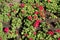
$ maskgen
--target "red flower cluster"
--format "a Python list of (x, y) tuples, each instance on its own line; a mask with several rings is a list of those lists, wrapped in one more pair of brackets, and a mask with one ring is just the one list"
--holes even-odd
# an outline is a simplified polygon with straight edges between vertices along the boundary
[(60, 29), (56, 29), (55, 31), (59, 33), (60, 33)]
[(41, 21), (42, 20), (36, 20), (34, 24), (32, 25), (36, 28), (38, 28), (39, 24)]
[(52, 35), (54, 35), (54, 32), (52, 31), (48, 31), (47, 34)]
[(22, 2), (19, 6), (22, 8), (25, 6), (24, 2), (23, 4)]
[(60, 40), (60, 37), (57, 39)]
[(29, 38), (29, 40), (33, 40), (33, 38)]
[(39, 14), (39, 12), (37, 11), (35, 11), (34, 14)]
[(32, 20), (32, 16), (30, 16), (26, 17), (30, 20)]
[(5, 29), (4, 27), (4, 32), (7, 33), (9, 32), (9, 28), (7, 26)]
[(42, 10), (40, 11), (44, 10), (44, 7), (43, 6), (39, 6), (39, 10)]

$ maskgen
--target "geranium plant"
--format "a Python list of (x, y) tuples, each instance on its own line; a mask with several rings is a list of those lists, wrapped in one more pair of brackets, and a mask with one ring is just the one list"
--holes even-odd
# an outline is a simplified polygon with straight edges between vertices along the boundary
[(59, 19), (60, 15), (60, 0), (0, 0), (0, 40), (60, 40), (60, 17)]

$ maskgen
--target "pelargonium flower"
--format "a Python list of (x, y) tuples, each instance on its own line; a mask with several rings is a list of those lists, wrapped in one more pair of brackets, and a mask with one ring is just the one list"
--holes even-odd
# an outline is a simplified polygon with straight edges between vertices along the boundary
[(46, 0), (48, 1), (49, 4), (50, 2), (50, 0)]
[(48, 31), (47, 34), (52, 35), (54, 35), (54, 32), (52, 31)]
[(60, 37), (57, 39), (60, 40)]
[(5, 33), (8, 33), (9, 32), (9, 28), (7, 27), (5, 27), (4, 30)]
[(39, 14), (39, 12), (37, 11), (35, 11), (34, 14)]
[(36, 20), (36, 22), (43, 22), (40, 20)]
[(16, 11), (17, 10), (13, 10), (14, 14)]
[(37, 19), (39, 17), (35, 15), (35, 16), (32, 17), (35, 19)]
[(9, 6), (12, 7), (13, 5), (14, 4), (10, 3)]
[(2, 40), (1, 36), (0, 39), (1, 40)]
[(43, 12), (40, 12), (40, 16), (43, 18), (47, 17), (46, 16)]
[(26, 17), (30, 20), (32, 20), (32, 16), (30, 16)]
[(27, 35), (29, 34), (24, 34), (25, 37), (29, 36)]
[(44, 15), (46, 12), (46, 10), (44, 10)]
[(17, 35), (19, 33), (17, 29), (16, 32)]
[(33, 32), (34, 35), (36, 35), (36, 32)]
[(9, 18), (11, 16), (9, 12), (7, 15)]
[(39, 10), (42, 10), (40, 11), (44, 10), (44, 7), (43, 6), (39, 6)]
[(22, 2), (19, 6), (22, 8), (25, 6), (24, 2), (23, 4)]
[(33, 40), (33, 38), (29, 38), (29, 40)]
[(59, 33), (60, 33), (60, 29), (56, 29), (55, 31)]
[(38, 28), (39, 24), (41, 21), (42, 20), (36, 20), (34, 24), (32, 25), (36, 28)]

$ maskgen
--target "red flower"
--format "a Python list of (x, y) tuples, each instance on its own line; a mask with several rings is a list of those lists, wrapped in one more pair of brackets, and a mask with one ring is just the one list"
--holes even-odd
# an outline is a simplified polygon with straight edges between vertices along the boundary
[(41, 21), (42, 20), (36, 20), (34, 24), (32, 25), (36, 28), (38, 28), (39, 24)]
[(44, 18), (47, 16), (43, 13), (45, 12), (40, 11), (40, 15), (43, 19)]
[(39, 14), (39, 12), (37, 11), (35, 11), (34, 14)]
[(32, 18), (37, 19), (38, 17), (36, 15)]
[(13, 10), (14, 14), (16, 11), (17, 10)]
[(13, 5), (14, 4), (10, 3), (9, 6), (12, 7)]
[(46, 10), (44, 10), (44, 13), (46, 13)]
[(33, 38), (29, 38), (29, 40), (33, 40)]
[(34, 26), (36, 28), (38, 28), (39, 24), (40, 23), (35, 23)]
[(36, 35), (36, 32), (33, 32), (34, 35)]
[(59, 33), (60, 33), (60, 29), (56, 29), (55, 31)]
[(43, 22), (40, 20), (36, 20), (36, 22)]
[(19, 33), (17, 29), (16, 32), (17, 35)]
[(26, 5), (23, 3), (21, 3), (20, 6), (22, 8)]
[(50, 2), (50, 0), (46, 0), (48, 1), (49, 4)]
[(7, 15), (9, 18), (11, 16), (9, 12)]
[(51, 31), (46, 32), (50, 35), (54, 35), (54, 33), (55, 32)]
[(60, 37), (57, 39), (60, 40)]
[(44, 10), (44, 7), (43, 6), (39, 6), (39, 10), (42, 10), (40, 11)]
[(30, 20), (32, 20), (32, 16), (30, 16), (26, 17)]
[(5, 29), (4, 27), (4, 32), (7, 33), (9, 32), (9, 28), (7, 26)]
[(2, 40), (1, 36), (0, 39), (1, 40)]
[(27, 35), (29, 34), (24, 34), (25, 37), (29, 36)]

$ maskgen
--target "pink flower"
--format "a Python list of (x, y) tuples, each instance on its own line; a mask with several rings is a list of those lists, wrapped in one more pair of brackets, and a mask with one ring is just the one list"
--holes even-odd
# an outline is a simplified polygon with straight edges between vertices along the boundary
[(20, 6), (22, 8), (26, 5), (23, 3), (21, 3)]
[(16, 32), (17, 35), (19, 33), (17, 29)]
[(4, 27), (4, 32), (7, 33), (9, 32), (9, 28), (7, 26), (5, 29)]
[(47, 34), (52, 35), (54, 35), (54, 32), (52, 31), (48, 31)]
[(9, 12), (7, 15), (9, 18), (11, 16)]
[(57, 39), (60, 40), (60, 37)]
[(49, 4), (50, 2), (50, 0), (46, 0), (48, 1)]
[(39, 12), (37, 11), (35, 11), (34, 14), (39, 14)]
[(14, 4), (10, 3), (9, 6), (12, 7), (13, 5)]
[(29, 40), (33, 40), (33, 38), (29, 38)]
[(44, 10), (44, 7), (43, 6), (39, 6), (39, 10), (42, 10), (40, 11)]
[(13, 10), (14, 14), (16, 11), (17, 10)]
[(36, 15), (32, 18), (37, 19), (38, 17)]
[(24, 34), (25, 37), (29, 36), (27, 35), (29, 34)]
[(2, 40), (1, 36), (0, 39), (1, 40)]
[(42, 20), (36, 20), (34, 24), (32, 25), (36, 28), (38, 28), (39, 24), (41, 21)]
[(41, 22), (39, 23), (43, 22), (40, 20), (36, 20), (36, 22)]
[(36, 32), (33, 32), (34, 35), (36, 35)]
[(59, 33), (60, 33), (60, 29), (56, 29), (55, 31)]
[(32, 16), (30, 16), (26, 17), (30, 20), (32, 20)]
[(46, 10), (44, 10), (44, 13), (46, 13)]

